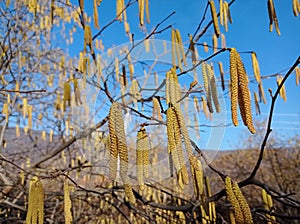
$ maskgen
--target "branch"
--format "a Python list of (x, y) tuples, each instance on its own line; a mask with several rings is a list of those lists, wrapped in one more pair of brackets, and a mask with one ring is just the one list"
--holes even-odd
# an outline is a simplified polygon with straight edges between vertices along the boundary
[(34, 93), (47, 92), (46, 89), (42, 89), (38, 90), (30, 90), (26, 91), (14, 90), (0, 90), (0, 92), (7, 92), (11, 93), (10, 92), (14, 93), (29, 94)]
[(300, 56), (299, 56), (293, 65), (289, 70), (284, 77), (282, 81), (278, 87), (274, 95), (273, 97), (272, 95), (272, 100), (269, 115), (267, 129), (266, 133), (261, 146), (259, 157), (255, 166), (252, 172), (249, 177), (244, 181), (246, 181), (249, 179), (253, 178), (256, 174), (259, 168), (262, 161), (265, 148), (268, 138), (272, 130), (271, 125), (272, 125), (272, 121), (274, 109), (276, 100), (280, 92), (280, 90), (286, 81), (293, 71), (298, 65), (300, 62)]
[(78, 140), (87, 136), (91, 133), (105, 124), (108, 120), (108, 114), (107, 116), (92, 128), (91, 129), (84, 132), (79, 133), (63, 144), (61, 145), (50, 154), (45, 156), (45, 157), (41, 159), (32, 166), (33, 167), (39, 167), (40, 165), (41, 164), (47, 161), (55, 156)]

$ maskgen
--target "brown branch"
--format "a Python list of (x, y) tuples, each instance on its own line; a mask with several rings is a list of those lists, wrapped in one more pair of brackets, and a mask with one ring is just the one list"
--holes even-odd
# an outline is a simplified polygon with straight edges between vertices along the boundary
[(285, 82), (293, 71), (300, 63), (300, 56), (299, 56), (293, 65), (289, 70), (284, 77), (282, 81), (278, 87), (274, 95), (273, 97), (272, 95), (272, 100), (269, 115), (267, 129), (266, 133), (261, 146), (259, 157), (255, 166), (252, 172), (249, 177), (244, 181), (246, 181), (249, 179), (253, 178), (256, 174), (259, 168), (262, 161), (265, 148), (267, 141), (269, 136), (272, 131), (271, 125), (272, 125), (273, 112), (275, 107), (275, 103), (279, 94), (280, 90), (284, 84)]
[(2, 90), (4, 89), (0, 90), (0, 92), (5, 92), (14, 93), (29, 94), (34, 93), (47, 92), (46, 89), (34, 90), (23, 91), (17, 90)]
[(42, 158), (31, 167), (35, 168), (38, 167), (43, 163), (47, 161), (55, 156), (71, 145), (78, 140), (83, 138), (87, 136), (91, 133), (105, 124), (108, 120), (108, 115), (97, 124), (92, 128), (84, 132), (81, 132), (79, 133), (63, 144), (61, 145), (50, 154), (49, 154)]
[(300, 220), (300, 215), (294, 215), (296, 216), (291, 215), (287, 215), (278, 213), (277, 212), (269, 211), (265, 209), (261, 208), (257, 208), (253, 209), (253, 212), (256, 213), (260, 213), (269, 214), (269, 215), (284, 219), (295, 220)]
[[(266, 144), (269, 136), (272, 130), (271, 127), (274, 109), (275, 107), (275, 103), (278, 96), (281, 88), (284, 84), (293, 71), (300, 63), (300, 55), (295, 62), (286, 74), (277, 89), (272, 99), (269, 115), (267, 130), (260, 149), (259, 157), (255, 166), (249, 177), (239, 183), (239, 187), (243, 187), (252, 184), (262, 187), (261, 183), (259, 186), (259, 182), (254, 178), (258, 170), (263, 159), (263, 156)], [(209, 201), (216, 201), (222, 197), (226, 195), (226, 194), (224, 189), (210, 197)]]

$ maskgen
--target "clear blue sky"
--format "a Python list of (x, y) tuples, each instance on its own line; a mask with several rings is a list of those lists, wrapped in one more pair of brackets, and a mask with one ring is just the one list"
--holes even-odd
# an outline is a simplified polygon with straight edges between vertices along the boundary
[[(292, 1), (284, 1), (274, 0), (278, 19), (281, 32), (281, 36), (276, 35), (275, 28), (271, 34), (269, 31), (269, 22), (267, 8), (267, 1), (251, 1), (237, 0), (231, 7), (231, 13), (233, 20), (233, 24), (229, 25), (229, 30), (227, 34), (222, 27), (220, 32), (225, 32), (227, 47), (235, 47), (239, 51), (256, 51), (262, 76), (272, 75), (277, 73), (284, 74), (300, 54), (300, 16), (294, 17), (292, 10)], [(196, 0), (186, 1), (171, 0), (167, 1), (150, 1), (150, 14), (151, 24), (146, 26), (149, 33), (153, 27), (167, 15), (173, 11), (177, 12), (169, 20), (165, 22), (165, 26), (172, 24), (174, 28), (179, 29), (183, 38), (183, 41), (187, 41), (189, 33), (193, 34), (203, 14), (204, 8), (207, 2), (203, 0)], [(280, 97), (276, 105), (273, 126), (274, 131), (284, 133), (287, 137), (299, 133), (300, 117), (300, 109), (298, 97), (300, 96), (300, 86), (295, 86), (295, 76), (294, 73), (286, 83), (287, 98), (286, 104)], [(128, 42), (128, 38), (124, 35), (124, 29), (122, 23), (117, 22), (106, 30), (99, 38), (103, 40), (103, 44), (107, 48)], [(230, 126), (225, 129), (225, 133), (220, 145), (220, 149), (229, 149), (241, 144), (241, 137), (243, 133), (248, 133), (244, 126), (240, 125), (239, 127)], [(115, 16), (115, 1), (104, 0), (99, 9), (99, 19), (101, 28)], [(145, 34), (141, 32), (141, 30), (138, 25), (138, 10), (136, 5), (127, 10), (129, 24), (136, 40), (143, 38)], [(267, 89), (270, 88), (275, 92), (276, 88), (276, 78), (271, 78), (263, 82), (266, 96), (268, 101), (267, 105), (260, 104), (262, 112), (259, 116), (254, 115), (255, 119), (263, 120), (267, 118), (268, 113), (270, 106), (270, 99)], [(203, 147), (218, 147), (215, 145), (207, 145), (207, 142), (214, 142), (209, 129), (202, 129), (206, 132), (201, 134), (201, 138), (199, 144)], [(214, 58), (213, 62), (222, 61), (227, 78), (229, 78), (228, 67), (228, 52)], [(246, 70), (251, 78), (253, 74), (250, 54), (242, 54), (242, 58), (245, 63)], [(212, 26), (198, 43), (206, 42), (211, 45), (211, 35), (214, 31)], [(156, 35), (156, 39), (161, 39), (170, 40), (170, 31), (167, 31), (160, 35)], [(85, 1), (85, 7), (87, 12), (92, 16), (92, 1)], [(227, 123), (231, 121), (230, 116), (229, 104), (226, 102), (227, 112)], [(200, 57), (204, 58), (210, 55), (199, 48)], [(78, 54), (78, 48), (69, 49), (69, 54)], [(210, 12), (208, 11), (204, 25), (210, 21)], [(257, 90), (256, 84), (250, 84), (250, 89)], [(216, 64), (215, 69), (217, 77), (219, 78)], [(82, 33), (75, 34), (82, 37)], [(224, 98), (228, 102), (228, 95)], [(218, 1), (215, 1), (218, 7)], [(222, 138), (221, 135), (216, 138)]]

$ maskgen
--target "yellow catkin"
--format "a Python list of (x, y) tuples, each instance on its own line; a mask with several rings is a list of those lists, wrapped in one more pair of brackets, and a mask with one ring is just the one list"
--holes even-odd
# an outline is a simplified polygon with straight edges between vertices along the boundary
[(211, 14), (214, 27), (216, 37), (219, 37), (220, 33), (220, 30), (218, 22), (218, 18), (216, 9), (215, 4), (213, 0), (211, 0), (209, 1)]
[[(285, 85), (283, 84), (281, 88), (279, 94), (280, 92), (280, 96), (284, 101), (285, 103), (286, 101), (286, 96)], [(280, 77), (279, 74), (276, 78), (277, 82), (277, 86), (279, 86), (281, 83), (283, 79), (281, 75)]]
[(208, 224), (209, 222), (208, 223), (209, 217), (206, 212), (204, 207), (202, 206), (204, 205), (200, 205), (202, 220), (202, 224)]
[(183, 71), (182, 67), (181, 56), (180, 45), (179, 47), (180, 43), (178, 41), (176, 31), (176, 29), (172, 29), (172, 36), (174, 36), (174, 40), (175, 42), (171, 44), (174, 44), (174, 48), (175, 52), (174, 51), (174, 56), (176, 56), (177, 60), (177, 64), (181, 72), (182, 71)]
[(199, 124), (198, 119), (196, 114), (194, 114), (194, 126), (196, 133), (196, 134), (197, 139), (200, 139), (200, 137)]
[(99, 29), (100, 28), (98, 15), (97, 0), (94, 0), (94, 4), (93, 8), (94, 12), (93, 13), (94, 25), (96, 29)]
[(110, 141), (109, 148), (110, 153), (109, 164), (109, 173), (110, 177), (114, 180), (116, 179), (117, 170), (118, 154), (118, 149), (117, 136), (115, 124), (116, 124), (116, 117), (115, 113), (117, 109), (118, 105), (118, 103), (114, 102), (111, 107), (110, 109), (109, 116), (109, 125), (108, 123), (109, 129), (109, 137)]
[(16, 127), (16, 137), (20, 137), (20, 128), (18, 124), (17, 123), (15, 129)]
[(228, 4), (225, 0), (223, 3), (222, 9), (223, 7), (223, 14), (224, 14), (223, 16), (224, 20), (224, 24), (225, 32), (228, 32), (228, 14), (227, 16), (228, 8)]
[(161, 110), (158, 99), (155, 97), (154, 96), (152, 100), (153, 108), (153, 118), (157, 118), (158, 120), (162, 120), (162, 117)]
[(175, 105), (177, 102), (181, 97), (180, 90), (178, 82), (178, 79), (175, 68), (173, 66), (166, 74), (166, 103), (168, 104), (170, 103)]
[(230, 203), (233, 209), (234, 213), (234, 215), (236, 223), (241, 224), (245, 223), (244, 217), (238, 200), (236, 197), (234, 192), (233, 189), (231, 178), (227, 176), (225, 179), (225, 187), (227, 199)]
[(237, 53), (235, 49), (233, 47), (230, 51), (230, 74), (231, 92), (230, 90), (231, 98), (230, 96), (231, 102), (231, 107), (232, 121), (235, 126), (239, 125), (238, 124), (238, 115), (237, 111), (238, 95), (238, 81), (237, 62)]
[(121, 23), (122, 19), (122, 0), (116, 0), (116, 15), (117, 21), (118, 19)]
[(171, 31), (171, 45), (172, 49), (171, 47), (172, 60), (172, 64), (175, 68), (176, 64), (176, 54), (175, 56), (176, 52), (176, 36), (175, 31), (173, 28)]
[(28, 103), (27, 98), (23, 98), (23, 108), (22, 106), (23, 114), (23, 118), (27, 118), (26, 117), (28, 113)]
[(224, 34), (221, 34), (221, 46), (223, 49), (226, 48), (226, 39)]
[(237, 182), (233, 182), (232, 187), (234, 193), (240, 205), (240, 207), (244, 217), (245, 224), (253, 224), (253, 221), (251, 211), (249, 206), (238, 185)]
[(232, 224), (236, 224), (235, 218), (234, 211), (233, 209), (229, 209), (229, 215), (230, 223)]
[(243, 120), (245, 124), (248, 128), (251, 133), (254, 134), (256, 131), (253, 125), (252, 117), (251, 104), (250, 93), (248, 85), (248, 78), (245, 70), (244, 65), (238, 53), (237, 54), (237, 65), (238, 79), (240, 91), (238, 98), (243, 102), (239, 103), (240, 107), (240, 111), (242, 111), (241, 108), (241, 104), (244, 108), (245, 120)]
[(195, 95), (193, 99), (194, 105), (195, 110), (199, 113), (200, 111), (200, 107), (198, 99)]
[(80, 0), (79, 3), (80, 8), (83, 10), (84, 8), (84, 0)]
[(222, 90), (224, 91), (225, 90), (225, 86), (224, 73), (223, 66), (222, 62), (218, 62), (219, 69), (221, 81)]
[(300, 11), (300, 7), (299, 4), (300, 6), (299, 0), (292, 0), (292, 7), (294, 16), (297, 17), (299, 15)]
[(124, 184), (125, 194), (127, 198), (129, 203), (134, 204), (135, 202), (135, 197), (132, 190), (131, 186), (128, 184)]
[(5, 115), (6, 122), (8, 122), (9, 114), (9, 107), (7, 103), (4, 103), (3, 106), (2, 110), (2, 114)]
[(142, 191), (144, 188), (144, 177), (147, 177), (148, 175), (148, 165), (149, 161), (148, 154), (149, 146), (148, 137), (145, 131), (145, 129), (143, 126), (138, 132), (137, 136), (136, 149), (136, 157), (137, 173), (137, 177), (139, 186)]
[(296, 67), (295, 70), (295, 75), (296, 85), (298, 86), (299, 85), (300, 77), (300, 68), (298, 67)]
[(298, 66), (297, 68), (296, 66), (295, 71), (296, 84), (298, 87), (300, 80), (300, 69)]
[(35, 177), (30, 181), (28, 205), (26, 220), (26, 224), (37, 224), (35, 223), (42, 224), (44, 221), (44, 191), (42, 182), (37, 178)]
[(28, 105), (28, 128), (31, 129), (32, 127), (32, 115), (33, 109), (32, 105)]
[(126, 21), (124, 21), (124, 29), (126, 34), (129, 35), (130, 33), (130, 27), (128, 22)]
[(208, 109), (209, 109), (210, 113), (213, 113), (212, 100), (211, 88), (210, 83), (210, 74), (209, 65), (203, 62), (202, 67), (203, 83), (206, 97)]
[(84, 30), (84, 52), (86, 52), (86, 46), (89, 46), (92, 53), (93, 50), (92, 45), (92, 34), (91, 27), (89, 25), (85, 25)]
[(115, 59), (115, 67), (116, 81), (119, 82), (120, 81), (119, 76), (120, 72), (119, 71), (119, 61), (117, 57)]
[(218, 49), (218, 40), (216, 34), (213, 34), (212, 38), (213, 48), (213, 53), (216, 53)]
[(260, 102), (264, 102), (262, 103), (266, 104), (266, 100), (263, 87), (262, 85), (262, 81), (258, 86), (258, 90), (259, 94)]
[(177, 119), (176, 112), (174, 107), (169, 107), (167, 111), (167, 126), (168, 144), (168, 148), (170, 155), (171, 153), (172, 158), (177, 174), (178, 183), (180, 180), (182, 184), (187, 184), (188, 182), (188, 175), (184, 160), (184, 157), (182, 148), (182, 144), (179, 119)]
[(150, 20), (149, 5), (149, 0), (145, 0), (145, 4), (146, 16), (146, 20), (148, 24), (150, 24)]
[(223, 27), (224, 23), (224, 9), (223, 0), (221, 0), (219, 1), (219, 5), (220, 11), (219, 9), (220, 13), (220, 25), (222, 25)]
[(124, 125), (124, 121), (120, 104), (118, 102), (115, 108), (115, 123), (114, 123), (116, 134), (117, 139), (117, 143), (118, 147), (117, 147), (119, 155), (120, 161), (120, 175), (122, 179), (125, 184), (129, 184), (128, 171), (128, 151), (126, 139), (125, 134)]
[(273, 23), (274, 21), (276, 31), (278, 35), (280, 35), (279, 24), (278, 26), (278, 21), (276, 13), (274, 4), (273, 0), (268, 0), (267, 4), (268, 8), (269, 22), (270, 20), (269, 25), (270, 23), (269, 27), (269, 31), (272, 32), (273, 28)]
[(202, 109), (205, 115), (206, 119), (209, 119), (210, 118), (210, 114), (208, 108), (207, 109), (207, 104), (206, 100), (204, 96), (202, 96), (201, 99), (202, 105)]
[[(169, 107), (166, 113), (167, 117), (167, 128), (168, 146), (168, 152), (171, 154), (175, 152), (176, 150), (175, 132), (175, 125), (178, 125), (176, 121), (176, 117), (174, 110), (170, 107)], [(173, 157), (173, 161), (176, 169), (179, 169), (180, 167), (180, 165), (178, 159), (175, 159), (175, 161)]]
[(251, 56), (252, 58), (252, 65), (255, 78), (257, 82), (257, 83), (261, 83), (261, 78), (259, 66), (256, 54), (255, 52), (252, 52)]
[(71, 207), (72, 205), (70, 196), (70, 192), (69, 185), (67, 180), (65, 180), (64, 183), (64, 212), (65, 220), (65, 224), (71, 224), (73, 220), (72, 219)]
[(20, 86), (19, 88), (19, 84), (17, 81), (15, 85), (16, 96), (19, 96)]
[(196, 166), (193, 166), (194, 175), (193, 175), (196, 188), (196, 197), (199, 198), (203, 195), (204, 191), (203, 184), (203, 170), (201, 162), (195, 158), (193, 158), (197, 161)]
[(227, 12), (227, 17), (230, 23), (231, 25), (233, 21), (232, 20), (232, 19), (229, 6), (228, 2), (224, 1), (224, 6)]
[(207, 52), (209, 51), (208, 46), (206, 42), (203, 43), (204, 51)]
[(175, 32), (176, 36), (177, 46), (179, 49), (181, 55), (181, 59), (177, 59), (180, 60), (182, 59), (184, 66), (187, 66), (187, 64), (184, 50), (182, 40), (180, 33), (178, 29), (176, 29)]
[(261, 114), (261, 110), (260, 109), (258, 96), (256, 92), (254, 92), (254, 98), (256, 111), (256, 115), (257, 115)]
[(71, 106), (71, 86), (69, 82), (65, 82), (64, 85), (63, 100), (63, 104), (64, 110), (65, 110), (67, 106)]
[[(176, 117), (176, 119), (179, 124), (180, 129), (183, 141), (184, 141), (184, 143), (187, 155), (191, 166), (197, 167), (196, 161), (194, 156), (193, 155), (192, 147), (189, 136), (185, 120), (183, 114), (179, 105), (175, 105), (177, 106), (174, 106)], [(184, 178), (188, 178), (187, 174), (187, 172), (185, 177), (183, 174), (183, 179), (185, 183), (187, 184), (188, 183), (188, 179), (186, 179), (186, 183)], [(180, 158), (183, 158), (183, 155), (181, 155)]]
[(211, 96), (213, 100), (214, 105), (217, 113), (221, 112), (220, 111), (220, 104), (219, 104), (217, 88), (216, 83), (214, 71), (212, 65), (208, 66), (208, 72), (210, 83)]
[(140, 26), (143, 26), (144, 24), (144, 16), (145, 4), (145, 0), (138, 0), (139, 10), (139, 18)]
[[(265, 190), (266, 189), (262, 189), (262, 198), (264, 205), (265, 209), (270, 211), (271, 210), (273, 209), (273, 203), (271, 195), (268, 194)], [(276, 217), (274, 216), (272, 216), (268, 214), (266, 214), (267, 219), (271, 220), (276, 221)]]

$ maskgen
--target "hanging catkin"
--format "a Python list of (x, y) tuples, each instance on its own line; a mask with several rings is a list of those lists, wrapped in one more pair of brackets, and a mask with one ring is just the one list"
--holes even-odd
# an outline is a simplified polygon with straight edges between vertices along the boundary
[(295, 75), (296, 85), (298, 86), (299, 85), (300, 77), (300, 68), (298, 67), (296, 67), (295, 70)]
[(300, 13), (300, 4), (299, 0), (292, 0), (292, 3), (293, 13), (296, 18)]
[(64, 84), (63, 91), (64, 89), (63, 96), (63, 104), (64, 110), (65, 110), (67, 106), (71, 106), (71, 86), (69, 82), (65, 82)]
[(261, 79), (259, 66), (256, 54), (257, 53), (253, 52), (251, 53), (252, 61), (252, 65), (255, 78), (257, 82), (257, 83), (261, 83)]
[(274, 21), (276, 31), (279, 36), (280, 34), (280, 32), (278, 23), (278, 19), (276, 13), (274, 4), (273, 0), (268, 0), (267, 4), (268, 8), (269, 22), (270, 23), (269, 27), (269, 31), (272, 32), (273, 28), (273, 23)]
[(209, 1), (211, 14), (214, 27), (216, 37), (219, 37), (220, 33), (220, 30), (218, 22), (218, 18), (216, 10), (215, 4), (213, 0), (211, 0)]
[(216, 34), (213, 34), (212, 38), (213, 48), (213, 53), (216, 53), (218, 49), (218, 40)]
[(152, 101), (153, 107), (153, 111), (152, 115), (154, 119), (155, 118), (159, 120), (162, 120), (162, 117), (160, 105), (158, 99), (155, 97), (153, 97)]
[(89, 25), (85, 25), (84, 30), (84, 52), (86, 52), (86, 46), (89, 46), (92, 53), (93, 50), (92, 45), (92, 34), (91, 27)]
[[(268, 194), (265, 189), (262, 189), (262, 197), (264, 204), (265, 209), (270, 211), (270, 210), (274, 209), (273, 207), (273, 203), (271, 195)], [(268, 214), (266, 214), (266, 217), (271, 220), (276, 221), (276, 217), (274, 216), (272, 216)]]
[(263, 87), (262, 85), (262, 81), (258, 86), (258, 90), (259, 94), (260, 102), (264, 102), (262, 103), (266, 104), (266, 100)]
[(238, 199), (237, 199), (235, 194), (233, 190), (231, 178), (227, 176), (225, 179), (225, 187), (227, 200), (229, 201), (233, 209), (234, 213), (234, 215), (236, 223), (241, 224), (245, 223), (244, 217), (241, 209), (240, 206)]
[(137, 177), (139, 186), (142, 191), (144, 188), (144, 177), (146, 177), (147, 179), (149, 172), (148, 174), (149, 154), (149, 143), (147, 134), (144, 127), (143, 127), (138, 131), (137, 135), (136, 150), (136, 157), (137, 173)]
[(28, 206), (26, 220), (26, 224), (43, 224), (44, 222), (44, 191), (42, 183), (37, 177), (33, 177), (30, 182), (29, 193)]
[(181, 96), (180, 90), (178, 82), (178, 79), (175, 68), (173, 66), (166, 74), (166, 103), (168, 104), (170, 103), (174, 105), (180, 100)]
[(260, 115), (261, 113), (260, 109), (258, 96), (256, 92), (254, 92), (255, 107), (256, 109), (256, 115)]
[(219, 69), (221, 80), (221, 84), (223, 92), (225, 90), (225, 86), (224, 73), (223, 66), (222, 62), (218, 62)]
[(117, 172), (118, 152), (117, 134), (115, 129), (116, 117), (115, 113), (117, 109), (118, 105), (119, 104), (114, 102), (111, 107), (110, 109), (109, 118), (109, 137), (110, 141), (109, 148), (110, 152), (109, 165), (109, 174), (111, 179), (115, 180), (116, 178)]
[[(285, 103), (286, 101), (286, 94), (285, 85), (283, 84), (280, 89), (280, 93), (279, 91), (280, 96), (284, 101)], [(281, 83), (283, 79), (281, 75), (280, 77), (279, 75), (276, 77), (277, 83), (278, 88)]]
[(250, 91), (248, 85), (248, 78), (245, 70), (244, 65), (240, 57), (237, 52), (237, 69), (238, 73), (239, 89), (240, 89), (238, 97), (241, 101), (240, 105), (240, 111), (244, 113), (245, 115), (243, 120), (245, 124), (253, 135), (256, 131), (253, 125), (252, 119), (251, 102), (250, 95)]
[(220, 111), (220, 104), (219, 104), (217, 88), (216, 84), (214, 71), (212, 65), (209, 65), (207, 66), (209, 81), (210, 79), (209, 83), (211, 92), (211, 96), (213, 100), (214, 105), (217, 113), (221, 112)]
[(100, 28), (99, 24), (98, 11), (97, 4), (97, 0), (94, 0), (93, 11), (94, 9), (93, 13), (94, 25), (96, 29), (99, 29)]
[(181, 57), (182, 58), (177, 60), (181, 60), (182, 59), (184, 66), (187, 66), (187, 64), (184, 50), (182, 40), (181, 35), (178, 29), (175, 30), (175, 31), (177, 46), (179, 49)]
[(71, 224), (73, 222), (72, 218), (71, 207), (72, 205), (70, 196), (70, 192), (69, 185), (67, 180), (65, 180), (64, 183), (64, 212), (65, 220), (65, 224)]
[(232, 120), (234, 125), (236, 126), (238, 125), (237, 108), (237, 103), (238, 103), (240, 110), (241, 115), (244, 123), (248, 128), (253, 135), (256, 131), (253, 125), (252, 118), (251, 106), (250, 93), (248, 85), (248, 78), (242, 61), (240, 56), (236, 50), (233, 47), (230, 52), (230, 66), (231, 100), (231, 104)]
[(233, 182), (232, 187), (234, 193), (236, 198), (237, 199), (241, 209), (244, 219), (244, 224), (253, 224), (253, 221), (251, 211), (249, 206), (240, 189), (237, 183), (238, 182)]
[(202, 67), (203, 83), (206, 97), (208, 109), (209, 109), (210, 113), (213, 113), (212, 100), (211, 88), (210, 83), (210, 76), (209, 71), (210, 73), (208, 66), (209, 68), (209, 65), (203, 62)]
[(150, 20), (149, 5), (149, 0), (145, 0), (145, 4), (146, 16), (146, 20), (148, 24), (150, 24)]
[(109, 118), (109, 125), (110, 147), (110, 158), (109, 163), (110, 177), (114, 180), (116, 177), (117, 168), (118, 154), (120, 161), (120, 175), (122, 180), (124, 184), (126, 196), (127, 196), (130, 203), (135, 203), (135, 199), (129, 182), (128, 171), (128, 151), (124, 127), (124, 121), (122, 113), (121, 106), (118, 102), (113, 102), (110, 109)]
[(144, 24), (144, 16), (145, 4), (145, 0), (138, 0), (139, 10), (139, 18), (140, 26), (143, 26)]
[(238, 100), (238, 81), (237, 62), (237, 53), (235, 49), (233, 47), (230, 52), (230, 74), (231, 92), (230, 90), (231, 96), (231, 105), (232, 121), (235, 126), (239, 125), (238, 124), (237, 104)]
[(184, 156), (182, 146), (182, 144), (180, 126), (179, 122), (177, 118), (175, 108), (173, 107), (169, 107), (167, 111), (167, 126), (168, 146), (168, 150), (172, 157), (173, 162), (177, 173), (177, 179), (181, 181), (183, 182), (181, 183), (187, 184), (188, 182), (188, 175), (184, 160)]
[(219, 9), (220, 13), (220, 25), (223, 26), (224, 24), (224, 11), (223, 0), (221, 0), (219, 1), (219, 5), (220, 11)]

